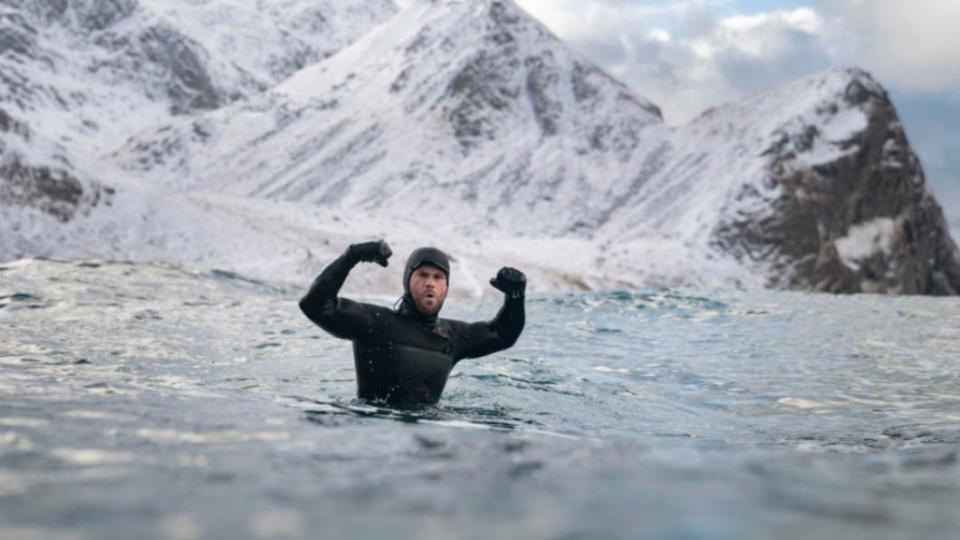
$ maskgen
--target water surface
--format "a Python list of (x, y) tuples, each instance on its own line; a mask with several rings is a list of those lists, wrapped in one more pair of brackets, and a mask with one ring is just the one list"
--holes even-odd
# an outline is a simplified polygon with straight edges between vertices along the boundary
[[(307, 321), (295, 306), (301, 291), (253, 281), (228, 272), (191, 273), (164, 266), (35, 260), (0, 265), (0, 538), (519, 538), (957, 538), (960, 527), (960, 299), (661, 289), (530, 297), (527, 329), (514, 349), (457, 365), (440, 406), (406, 412), (357, 403), (349, 343), (333, 339)], [(444, 314), (469, 320), (490, 318), (499, 307), (493, 297), (482, 302), (450, 300)]]

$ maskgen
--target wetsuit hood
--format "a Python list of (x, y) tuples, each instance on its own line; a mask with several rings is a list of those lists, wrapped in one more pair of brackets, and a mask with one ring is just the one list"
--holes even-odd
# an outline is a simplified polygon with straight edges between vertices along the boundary
[(448, 256), (442, 251), (436, 248), (430, 247), (422, 247), (413, 251), (406, 262), (403, 279), (404, 295), (410, 295), (409, 282), (414, 270), (425, 264), (431, 264), (441, 269), (446, 275), (448, 286), (450, 278), (450, 265)]
[(450, 279), (450, 268), (449, 257), (442, 251), (433, 247), (422, 247), (413, 251), (408, 258), (405, 266), (403, 280), (404, 295), (401, 302), (400, 312), (431, 323), (437, 320), (437, 315), (429, 316), (422, 314), (417, 307), (411, 296), (409, 286), (410, 278), (415, 270), (425, 264), (431, 264), (441, 269), (446, 275), (448, 288)]

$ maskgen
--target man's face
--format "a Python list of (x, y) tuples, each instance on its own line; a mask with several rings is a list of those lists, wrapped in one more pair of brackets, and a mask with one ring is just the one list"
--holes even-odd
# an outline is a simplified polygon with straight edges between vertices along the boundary
[(447, 292), (447, 281), (446, 274), (438, 267), (428, 263), (421, 266), (414, 270), (411, 276), (409, 285), (410, 293), (418, 309), (422, 314), (430, 316), (437, 314), (442, 306)]

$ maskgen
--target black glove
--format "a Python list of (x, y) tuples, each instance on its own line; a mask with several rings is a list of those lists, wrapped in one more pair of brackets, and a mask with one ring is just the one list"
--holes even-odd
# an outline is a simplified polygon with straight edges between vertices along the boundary
[(385, 268), (388, 264), (388, 258), (392, 255), (392, 251), (384, 240), (367, 242), (356, 244), (352, 244), (349, 248), (350, 253), (359, 261), (368, 262), (375, 262)]
[(514, 268), (508, 267), (502, 267), (499, 271), (496, 277), (490, 280), (490, 284), (494, 287), (503, 292), (510, 298), (519, 298), (524, 295), (526, 284), (526, 277), (522, 272)]

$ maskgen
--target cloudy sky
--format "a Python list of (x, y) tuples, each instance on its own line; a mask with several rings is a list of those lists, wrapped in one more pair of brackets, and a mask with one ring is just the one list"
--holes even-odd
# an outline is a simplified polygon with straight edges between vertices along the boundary
[(868, 70), (889, 92), (905, 125), (907, 133), (924, 166), (928, 179), (956, 233), (960, 230), (960, 28), (960, 0), (515, 0), (573, 47), (659, 105), (668, 123), (681, 124), (710, 106), (738, 99), (746, 94), (771, 88), (812, 72), (836, 66), (857, 66)]

